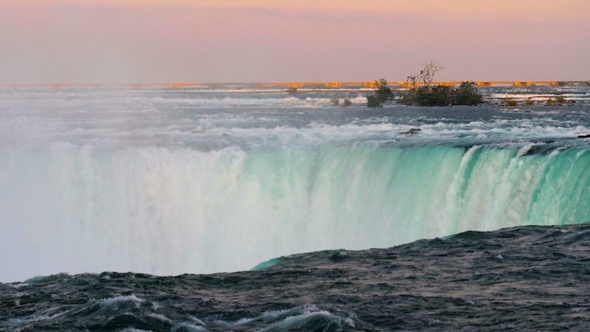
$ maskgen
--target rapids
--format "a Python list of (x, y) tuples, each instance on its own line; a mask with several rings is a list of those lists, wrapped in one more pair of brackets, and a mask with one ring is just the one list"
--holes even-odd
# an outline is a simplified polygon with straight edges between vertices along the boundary
[[(282, 91), (146, 90), (0, 91), (0, 281), (12, 281), (61, 272), (131, 271), (164, 275), (246, 270), (270, 258), (296, 253), (338, 248), (359, 249), (383, 247), (470, 230), (490, 230), (519, 225), (559, 225), (581, 223), (589, 220), (590, 181), (590, 142), (576, 135), (589, 132), (587, 89), (579, 88), (566, 92), (582, 101), (572, 106), (536, 106), (518, 109), (498, 106), (423, 108), (391, 106), (371, 111), (364, 106), (363, 91), (305, 91), (293, 96)], [(335, 107), (329, 102), (332, 97), (351, 98), (354, 105), (348, 108)], [(421, 129), (415, 135), (403, 135), (411, 128)], [(503, 94), (531, 93), (507, 89)]]

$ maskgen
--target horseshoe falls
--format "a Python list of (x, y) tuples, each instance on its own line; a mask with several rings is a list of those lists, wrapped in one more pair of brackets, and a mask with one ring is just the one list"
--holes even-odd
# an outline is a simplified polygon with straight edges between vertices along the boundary
[[(519, 225), (560, 225), (590, 222), (590, 140), (577, 136), (590, 133), (590, 91), (587, 87), (535, 88), (506, 88), (483, 90), (489, 102), (483, 106), (422, 108), (392, 105), (376, 109), (367, 109), (364, 89), (309, 89), (291, 95), (279, 89), (128, 89), (0, 90), (0, 282), (23, 280), (40, 274), (127, 271), (166, 275), (248, 270), (263, 261), (285, 255), (327, 249), (362, 249), (392, 246), (424, 238), (441, 237), (467, 230), (490, 230)], [(578, 102), (571, 105), (505, 107), (494, 103), (494, 95), (534, 96), (559, 95)], [(354, 104), (349, 107), (334, 107), (331, 98), (349, 98)]]

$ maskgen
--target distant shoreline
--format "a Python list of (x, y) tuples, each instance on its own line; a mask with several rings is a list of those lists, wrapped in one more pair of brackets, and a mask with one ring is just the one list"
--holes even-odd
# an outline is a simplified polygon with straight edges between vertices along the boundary
[[(51, 88), (57, 89), (76, 88), (89, 88), (93, 89), (108, 88), (170, 88), (174, 89), (191, 88), (275, 88), (324, 88), (328, 89), (351, 88), (375, 88), (375, 81), (311, 81), (309, 82), (272, 82), (226, 83), (188, 82), (118, 83), (8, 83), (0, 84), (1, 89)], [(472, 81), (479, 87), (508, 86), (520, 87), (543, 86), (557, 87), (572, 86), (590, 86), (590, 80), (586, 81), (561, 81), (557, 80), (533, 81), (516, 81), (508, 80), (506, 81)], [(408, 88), (413, 86), (411, 82), (403, 81), (388, 81), (389, 85), (396, 87)], [(438, 81), (431, 84), (435, 85), (454, 86), (466, 81)], [(417, 81), (417, 85), (423, 84)]]

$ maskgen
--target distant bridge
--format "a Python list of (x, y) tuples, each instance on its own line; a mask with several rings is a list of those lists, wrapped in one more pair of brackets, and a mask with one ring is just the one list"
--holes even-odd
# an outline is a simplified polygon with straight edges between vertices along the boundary
[[(67, 83), (45, 84), (0, 84), (0, 89), (20, 89), (43, 88), (59, 89), (76, 88), (100, 89), (103, 88), (129, 88), (133, 89), (150, 88), (261, 88), (285, 88), (289, 89), (310, 88), (326, 88), (330, 89), (345, 88), (373, 88), (377, 85), (377, 81), (329, 81), (327, 82), (315, 81), (309, 82), (277, 82), (255, 83), (218, 83), (184, 82), (146, 83), (99, 84), (91, 83)], [(525, 87), (534, 86), (550, 86), (554, 87), (567, 86), (590, 86), (590, 81), (473, 81), (478, 87), (505, 86)], [(423, 85), (423, 82), (394, 81), (388, 81), (389, 85), (407, 88)], [(454, 86), (459, 85), (464, 81), (437, 81), (432, 83), (433, 85)]]

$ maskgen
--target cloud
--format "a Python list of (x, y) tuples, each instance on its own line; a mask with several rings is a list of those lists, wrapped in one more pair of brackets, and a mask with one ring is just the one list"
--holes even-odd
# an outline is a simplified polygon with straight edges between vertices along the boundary
[(95, 15), (118, 16), (133, 14), (134, 15), (151, 15), (155, 13), (162, 15), (186, 15), (194, 12), (195, 7), (185, 6), (187, 5), (156, 5), (140, 6), (134, 5), (96, 4), (87, 4), (61, 3), (51, 7), (65, 14), (71, 14)]
[(207, 7), (207, 10), (220, 12), (219, 11), (246, 16), (272, 18), (285, 21), (300, 22), (344, 23), (372, 23), (376, 24), (391, 23), (402, 24), (415, 23), (422, 19), (422, 15), (408, 12), (382, 12), (362, 10), (342, 10), (287, 8), (253, 7)]

